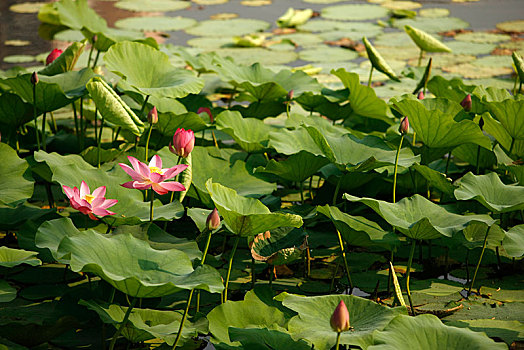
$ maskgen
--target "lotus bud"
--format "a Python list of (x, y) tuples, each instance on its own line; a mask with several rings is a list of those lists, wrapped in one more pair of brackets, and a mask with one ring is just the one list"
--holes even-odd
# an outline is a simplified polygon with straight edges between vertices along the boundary
[(92, 36), (92, 43), (95, 43), (97, 40), (97, 35), (96, 34)]
[(190, 154), (194, 147), (195, 139), (193, 131), (188, 129), (187, 131), (182, 128), (178, 128), (174, 134), (172, 144), (170, 142), (169, 148), (171, 152), (181, 157), (186, 158)]
[(287, 95), (287, 100), (290, 101), (293, 99), (294, 91), (293, 89), (289, 91)]
[(63, 51), (59, 49), (53, 49), (49, 55), (47, 56), (46, 61), (46, 65), (48, 65), (50, 64), (63, 53)]
[(461, 103), (460, 103), (463, 108), (466, 112), (468, 112), (470, 111), (472, 107), (472, 103), (471, 94), (468, 94), (462, 101)]
[(200, 107), (197, 112), (197, 114), (206, 113), (207, 113), (210, 119), (210, 122), (213, 123), (214, 119), (212, 114), (209, 108), (205, 107)]
[(34, 85), (38, 84), (39, 80), (37, 72), (33, 72), (31, 76), (31, 83)]
[(156, 124), (158, 121), (158, 114), (157, 109), (158, 108), (154, 107), (149, 111), (147, 118), (147, 119), (150, 124)]
[(407, 134), (409, 131), (409, 123), (408, 118), (406, 115), (401, 121), (399, 128), (399, 132), (402, 134)]
[(424, 91), (420, 91), (417, 96), (418, 101), (419, 100), (423, 100), (425, 97), (424, 93), (422, 92)]
[(216, 230), (219, 226), (221, 221), (220, 218), (218, 211), (215, 207), (214, 209), (208, 216), (206, 220), (206, 226), (209, 231), (211, 231)]
[(349, 312), (343, 300), (341, 300), (331, 316), (330, 322), (332, 329), (336, 332), (348, 331), (350, 328), (350, 321)]

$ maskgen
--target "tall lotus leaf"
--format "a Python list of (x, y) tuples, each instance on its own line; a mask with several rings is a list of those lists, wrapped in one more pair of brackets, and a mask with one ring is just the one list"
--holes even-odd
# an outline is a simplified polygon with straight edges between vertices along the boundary
[(519, 77), (519, 79), (521, 83), (524, 82), (524, 62), (522, 58), (517, 51), (515, 51), (512, 53), (512, 57), (515, 69)]
[(512, 138), (504, 126), (497, 120), (491, 116), (489, 112), (487, 112), (482, 115), (483, 122), (484, 120), (484, 125), (483, 129), (490, 135), (494, 137), (500, 144), (503, 147), (508, 151), (511, 146)]
[(111, 46), (118, 42), (125, 41), (136, 41), (153, 47), (158, 49), (158, 45), (155, 39), (151, 38), (145, 38), (142, 32), (131, 30), (124, 30), (116, 28), (108, 28), (101, 32), (93, 33), (97, 35), (97, 39), (94, 45), (97, 50), (102, 52), (106, 52)]
[(398, 237), (393, 232), (382, 229), (377, 223), (360, 216), (352, 216), (341, 211), (337, 207), (326, 205), (324, 206), (318, 206), (317, 211), (325, 215), (332, 221), (336, 228), (341, 234), (346, 242), (353, 246), (360, 246), (364, 247), (375, 246), (382, 246), (390, 248), (399, 242)]
[(121, 234), (113, 236), (104, 235), (92, 230), (87, 230), (79, 234), (67, 236), (62, 239), (58, 248), (58, 255), (70, 255), (70, 266), (73, 271), (91, 272), (96, 274), (122, 292), (134, 297), (146, 298), (159, 297), (175, 293), (183, 289), (201, 289), (214, 293), (222, 292), (223, 288), (220, 275), (214, 268), (206, 265), (193, 269), (191, 261), (185, 253), (176, 249), (164, 250), (155, 250), (146, 242), (136, 238), (129, 234)]
[[(155, 125), (155, 129), (162, 133), (164, 135), (172, 138), (172, 137), (178, 128), (190, 129), (196, 132), (206, 129), (206, 124), (203, 119), (193, 112), (189, 112), (180, 114), (168, 113), (159, 113), (159, 122)], [(153, 98), (149, 99), (153, 101)]]
[(464, 349), (465, 343), (469, 349), (488, 350), (507, 349), (507, 345), (503, 343), (498, 343), (487, 337), (484, 333), (472, 331), (468, 329), (446, 326), (434, 315), (425, 314), (413, 317), (401, 315), (392, 320), (383, 331), (374, 332), (373, 337), (373, 345), (367, 348), (370, 350), (387, 350), (402, 349), (411, 350), (420, 349), (435, 350), (444, 349), (455, 350)]
[[(448, 80), (441, 76), (437, 75), (430, 79), (428, 83), (428, 88), (435, 96), (445, 98), (452, 100), (456, 102), (460, 102), (468, 93), (472, 93), (475, 87), (466, 85), (464, 83), (460, 78), (455, 78)], [(475, 111), (475, 106), (473, 103), (472, 111)]]
[(332, 120), (338, 120), (347, 118), (351, 114), (352, 110), (349, 104), (342, 106), (335, 102), (331, 101), (322, 94), (314, 94), (311, 92), (305, 92), (293, 100), (301, 105), (306, 111), (313, 112), (317, 112), (321, 115), (325, 116)]
[(254, 259), (258, 261), (264, 261), (272, 265), (281, 265), (290, 263), (300, 258), (305, 249), (306, 239), (306, 231), (299, 229), (294, 229), (290, 227), (283, 227), (262, 233), (258, 234), (251, 243), (251, 254)]
[(74, 66), (75, 66), (78, 59), (82, 53), (85, 47), (85, 42), (75, 42), (68, 47), (65, 51), (48, 66), (38, 72), (39, 75), (44, 75), (51, 76), (73, 70)]
[(386, 61), (369, 41), (366, 37), (363, 37), (363, 42), (365, 46), (368, 57), (373, 67), (374, 68), (383, 73), (393, 80), (400, 81), (400, 80), (397, 76), (393, 70)]
[(453, 195), (453, 193), (456, 187), (452, 184), (450, 180), (442, 173), (438, 171), (432, 169), (424, 165), (416, 164), (411, 167), (415, 170), (420, 174), (427, 180), (429, 185), (435, 187), (440, 191), (449, 195)]
[(260, 151), (264, 150), (269, 139), (269, 133), (273, 128), (260, 120), (253, 118), (243, 118), (240, 112), (226, 110), (216, 116), (216, 125), (218, 130), (221, 130), (230, 135), (239, 145), (243, 149), (248, 153)]
[(405, 24), (404, 29), (406, 32), (420, 49), (427, 52), (451, 52), (452, 50), (440, 41), (424, 31)]
[(293, 214), (273, 213), (261, 202), (258, 199), (242, 197), (234, 190), (216, 183), (209, 179), (206, 183), (206, 187), (215, 205), (220, 213), (223, 217), (227, 228), (233, 233), (240, 236), (247, 237), (273, 229), (281, 227), (301, 227), (303, 223), (301, 217)]
[(4, 164), (0, 168), (0, 178), (2, 179), (0, 183), (0, 203), (11, 206), (15, 206), (20, 203), (30, 198), (33, 194), (34, 182), (25, 177), (24, 174), (29, 167), (28, 163), (24, 160), (20, 159), (15, 151), (8, 145), (4, 143), (0, 143), (0, 158)]
[(509, 99), (499, 102), (489, 102), (486, 106), (490, 112), (504, 127), (511, 137), (517, 140), (524, 140), (524, 118), (521, 117), (524, 115), (524, 100)]
[(497, 174), (493, 172), (486, 175), (475, 176), (470, 172), (460, 179), (460, 185), (455, 191), (455, 197), (459, 200), (466, 200), (475, 199), (487, 208), (496, 213), (500, 213), (524, 209), (524, 187), (520, 186), (516, 186), (506, 185), (502, 182)]
[[(438, 98), (425, 98), (421, 100), (416, 99), (418, 101), (424, 105), (426, 109), (431, 110), (438, 110), (445, 114), (449, 114), (450, 115), (455, 116), (463, 110), (463, 108), (459, 103), (449, 99), (445, 98), (441, 98), (437, 97)], [(415, 96), (413, 95), (406, 95), (408, 96), (415, 100)]]
[(306, 128), (301, 127), (294, 130), (282, 129), (270, 133), (269, 136), (270, 140), (268, 145), (273, 148), (279, 153), (290, 155), (304, 151), (312, 154), (316, 156), (321, 156), (326, 157), (322, 150), (312, 138)]
[(270, 173), (276, 175), (286, 180), (300, 182), (315, 174), (318, 170), (329, 162), (326, 158), (314, 155), (305, 151), (301, 151), (298, 153), (294, 154), (282, 161), (276, 161), (272, 159), (267, 163), (265, 167), (258, 167), (255, 172)]
[[(86, 93), (85, 85), (94, 75), (93, 71), (89, 68), (85, 68), (80, 71), (72, 71), (51, 76), (43, 76), (39, 77), (39, 82), (36, 86), (36, 108), (42, 112), (50, 112), (65, 106)], [(0, 83), (8, 86), (26, 102), (33, 104), (33, 85), (31, 82), (31, 74), (28, 73), (4, 80), (0, 80)]]
[(303, 340), (293, 340), (289, 333), (276, 330), (270, 330), (266, 328), (241, 328), (229, 327), (229, 336), (232, 341), (241, 343), (243, 349), (261, 350), (266, 349), (279, 349), (283, 350), (287, 349), (300, 350), (310, 350), (311, 346)]
[(107, 29), (107, 22), (100, 16), (88, 5), (87, 0), (62, 0), (55, 3), (54, 6), (58, 13), (59, 20), (60, 24), (70, 28), (79, 30), (86, 29), (92, 33), (103, 32)]
[[(23, 101), (17, 94), (11, 93), (2, 93), (0, 96), (0, 124), (4, 124), (8, 126), (12, 130), (17, 130), (19, 127), (33, 119), (33, 109), (32, 105)], [(4, 137), (8, 135), (3, 134)]]
[(231, 342), (228, 332), (228, 328), (232, 327), (241, 328), (267, 328), (271, 330), (277, 330), (285, 332), (285, 328), (287, 321), (284, 313), (276, 307), (265, 303), (257, 297), (256, 290), (252, 290), (246, 293), (243, 301), (229, 301), (214, 308), (207, 316), (209, 323), (209, 330), (212, 336), (211, 341), (216, 344), (224, 343), (231, 346), (240, 345), (240, 342)]
[(415, 239), (436, 239), (444, 236), (451, 237), (456, 233), (466, 228), (469, 223), (474, 222), (482, 222), (491, 225), (496, 222), (487, 215), (460, 215), (449, 212), (442, 207), (417, 194), (411, 197), (406, 197), (396, 203), (391, 203), (371, 198), (360, 198), (352, 196), (348, 194), (344, 194), (344, 198), (353, 202), (362, 202), (373, 210), (401, 232), (408, 237)]
[(119, 127), (130, 130), (134, 135), (139, 136), (143, 133), (144, 124), (135, 114), (131, 109), (105, 81), (101, 78), (95, 77), (87, 83), (86, 87), (101, 114), (107, 122), (109, 122)]
[(187, 70), (176, 68), (169, 61), (168, 55), (155, 49), (151, 46), (135, 42), (121, 42), (112, 46), (107, 52), (104, 57), (104, 61), (108, 69), (120, 75), (132, 86), (145, 95), (153, 95), (161, 97), (178, 98), (186, 96), (191, 93), (198, 94), (204, 86), (203, 81)]
[(508, 230), (502, 242), (502, 245), (507, 254), (512, 257), (519, 258), (524, 255), (524, 225), (517, 225)]
[(3, 246), (0, 249), (0, 266), (10, 268), (22, 264), (27, 264), (33, 266), (37, 266), (43, 263), (36, 257), (38, 254), (37, 252), (29, 251), (21, 249), (15, 249)]
[(69, 256), (65, 257), (58, 253), (58, 247), (63, 238), (73, 235), (80, 234), (80, 232), (69, 218), (59, 218), (61, 219), (50, 220), (46, 221), (39, 226), (35, 236), (35, 245), (39, 248), (48, 248), (54, 259), (62, 263), (67, 264), (69, 263)]
[[(62, 156), (56, 153), (47, 153), (43, 151), (35, 152), (35, 160), (39, 162), (44, 162), (48, 165), (52, 172), (52, 180), (57, 182), (61, 185), (66, 185), (70, 187), (78, 187), (83, 180), (93, 189), (105, 185), (107, 189), (106, 198), (114, 199), (118, 199), (118, 203), (110, 209), (118, 214), (106, 218), (107, 222), (113, 226), (118, 226), (124, 224), (135, 224), (149, 221), (149, 203), (143, 201), (143, 197), (141, 191), (126, 189), (119, 185), (129, 180), (129, 176), (119, 167), (114, 168), (107, 171), (94, 167), (84, 161), (82, 157), (75, 155)], [(174, 218), (180, 218), (183, 214), (183, 206), (177, 201), (173, 201), (171, 204), (161, 205), (160, 199), (155, 201), (154, 220), (171, 220)], [(164, 161), (165, 166), (170, 165), (169, 162)], [(176, 159), (171, 164), (176, 165)]]
[(347, 72), (344, 68), (339, 68), (330, 72), (339, 78), (345, 87), (349, 89), (349, 94), (347, 98), (349, 101), (354, 113), (361, 116), (382, 120), (389, 124), (393, 122), (388, 118), (389, 109), (386, 103), (381, 99), (377, 97), (375, 91), (371, 88), (360, 84), (360, 79), (358, 75), (359, 74)]
[(372, 334), (374, 330), (381, 330), (395, 317), (406, 313), (406, 308), (402, 307), (392, 308), (380, 305), (370, 300), (351, 295), (333, 295), (309, 297), (290, 294), (284, 292), (277, 297), (285, 307), (289, 308), (299, 314), (289, 321), (288, 329), (294, 339), (305, 339), (314, 345), (314, 349), (327, 350), (336, 344), (337, 333), (331, 328), (330, 319), (335, 309), (341, 300), (346, 304), (349, 312), (350, 325), (354, 329), (340, 333), (340, 344), (347, 344), (365, 348), (372, 343)]
[(473, 143), (478, 145), (487, 149), (491, 149), (491, 143), (489, 138), (483, 134), (478, 125), (470, 120), (464, 120), (456, 122), (453, 115), (443, 113), (438, 109), (428, 110), (420, 101), (404, 99), (395, 103), (396, 108), (404, 115), (408, 116), (410, 125), (417, 134), (417, 138), (428, 147), (433, 148), (452, 148), (465, 143)]

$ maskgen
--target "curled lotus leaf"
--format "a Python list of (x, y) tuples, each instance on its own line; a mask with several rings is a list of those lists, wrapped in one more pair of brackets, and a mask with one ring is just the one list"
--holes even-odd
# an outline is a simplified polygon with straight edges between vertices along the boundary
[(298, 259), (302, 256), (302, 252), (307, 248), (307, 236), (303, 230), (290, 227), (282, 227), (256, 235), (250, 244), (252, 257), (258, 261), (264, 261), (271, 265), (281, 265), (290, 263)]

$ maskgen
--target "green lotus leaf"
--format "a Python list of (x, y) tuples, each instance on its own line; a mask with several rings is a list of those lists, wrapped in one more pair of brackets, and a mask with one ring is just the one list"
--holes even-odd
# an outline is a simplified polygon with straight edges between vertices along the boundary
[(0, 169), (0, 177), (2, 180), (0, 183), (0, 203), (11, 206), (15, 206), (31, 197), (33, 193), (34, 183), (30, 177), (25, 177), (24, 174), (28, 170), (29, 166), (27, 162), (19, 158), (15, 150), (5, 143), (0, 143), (0, 157), (6, 163)]
[(39, 254), (37, 252), (22, 250), (24, 249), (15, 249), (3, 246), (0, 249), (0, 266), (10, 268), (22, 264), (27, 264), (33, 266), (37, 266), (42, 264), (42, 261), (41, 261), (35, 257)]
[(229, 327), (229, 337), (232, 342), (239, 342), (242, 344), (242, 348), (246, 349), (261, 350), (266, 349), (285, 350), (291, 349), (298, 350), (308, 350), (312, 348), (308, 343), (303, 340), (298, 340), (296, 341), (291, 338), (290, 334), (282, 331), (272, 330), (265, 328), (251, 328), (245, 329), (243, 328)]
[(486, 247), (493, 248), (500, 247), (503, 240), (506, 234), (502, 228), (496, 224), (489, 226), (484, 223), (480, 222), (473, 222), (464, 229), (461, 235), (454, 237), (454, 240), (462, 240), (462, 236), (466, 240), (462, 242), (462, 245), (469, 249), (472, 249), (482, 247), (484, 243), (484, 239), (486, 236), (486, 231), (488, 235), (486, 242)]
[[(79, 97), (85, 95), (87, 91), (85, 85), (94, 75), (93, 71), (87, 67), (79, 71), (71, 71), (51, 76), (43, 76), (39, 77), (39, 82), (36, 86), (36, 105), (38, 110), (42, 112), (51, 112), (67, 105)], [(31, 74), (27, 73), (16, 77), (3, 80), (0, 80), (0, 84), (4, 84), (10, 88), (26, 102), (33, 104), (33, 85), (31, 82)]]
[[(465, 161), (471, 165), (476, 166), (478, 162), (480, 168), (490, 168), (496, 164), (497, 160), (493, 151), (488, 150), (484, 148), (480, 148), (480, 154), (478, 157), (479, 146), (472, 144), (465, 144), (453, 149), (452, 155), (463, 161)], [(486, 127), (486, 122), (484, 125), (484, 130), (489, 133)]]
[(333, 47), (326, 45), (320, 45), (309, 48), (303, 50), (299, 52), (299, 57), (301, 60), (313, 62), (344, 62), (353, 60), (359, 57), (356, 52), (340, 47)]
[(206, 124), (201, 117), (199, 117), (196, 113), (190, 112), (180, 114), (168, 113), (159, 113), (159, 122), (155, 125), (155, 129), (157, 130), (165, 136), (172, 138), (172, 137), (178, 128), (183, 128), (187, 130), (189, 129), (195, 132), (201, 131), (207, 128)]
[(75, 66), (78, 59), (82, 53), (85, 47), (85, 42), (75, 42), (68, 47), (64, 52), (49, 65), (45, 68), (39, 71), (39, 75), (44, 75), (51, 76), (73, 70), (74, 66)]
[(80, 234), (80, 232), (69, 218), (62, 218), (43, 222), (38, 228), (35, 237), (35, 243), (36, 247), (44, 249), (44, 248), (48, 249), (55, 260), (65, 264), (69, 264), (70, 257), (58, 253), (58, 248), (63, 238), (74, 235)]
[[(438, 97), (445, 98), (455, 101), (459, 104), (468, 93), (472, 94), (475, 87), (466, 85), (464, 83), (461, 79), (455, 78), (448, 80), (441, 76), (435, 76), (428, 81), (428, 90)], [(483, 113), (477, 111), (474, 103), (472, 106), (472, 112)]]
[(154, 48), (158, 49), (158, 45), (155, 39), (151, 38), (144, 38), (143, 33), (137, 31), (131, 30), (126, 30), (115, 28), (107, 28), (104, 32), (100, 32), (96, 33), (97, 39), (93, 46), (99, 51), (105, 52), (113, 45), (118, 42), (127, 41), (134, 41), (142, 43), (150, 46)]
[[(106, 198), (111, 199), (118, 199), (119, 202), (110, 209), (117, 214), (112, 216), (106, 217), (107, 223), (113, 226), (136, 224), (149, 221), (149, 210), (150, 202), (143, 202), (143, 196), (140, 191), (123, 188), (121, 184), (130, 180), (130, 177), (119, 167), (106, 171), (92, 166), (86, 162), (79, 155), (74, 155), (62, 156), (56, 153), (48, 153), (41, 151), (35, 153), (35, 159), (39, 162), (44, 162), (48, 165), (52, 172), (52, 181), (56, 181), (61, 185), (66, 185), (70, 187), (79, 187), (82, 181), (86, 182), (92, 191), (98, 187), (103, 186), (107, 187)], [(182, 205), (177, 201), (164, 205), (159, 200), (155, 200), (154, 220), (170, 220), (181, 217), (184, 211)], [(164, 166), (175, 166), (176, 160), (170, 163), (164, 159)], [(168, 153), (167, 147), (164, 147)]]
[(325, 215), (331, 220), (346, 242), (353, 246), (369, 247), (372, 246), (381, 246), (389, 248), (399, 243), (398, 236), (393, 233), (393, 232), (382, 229), (377, 223), (360, 216), (352, 216), (341, 211), (337, 207), (326, 205), (324, 206), (318, 206), (317, 211)]
[(175, 11), (185, 9), (191, 6), (191, 4), (184, 1), (168, 0), (157, 0), (154, 2), (145, 1), (141, 0), (122, 0), (115, 3), (115, 7), (123, 9), (130, 11), (141, 12), (158, 12)]
[(473, 319), (471, 320), (461, 320), (446, 322), (447, 327), (448, 326), (463, 328), (468, 328), (476, 332), (483, 332), (490, 337), (494, 337), (501, 338), (509, 345), (515, 341), (520, 341), (524, 340), (524, 325), (521, 321), (511, 320), (487, 319)]
[(170, 64), (168, 55), (155, 49), (150, 46), (134, 42), (122, 42), (114, 45), (108, 50), (104, 57), (104, 60), (108, 69), (120, 75), (132, 86), (145, 95), (154, 95), (159, 97), (180, 98), (192, 93), (197, 94), (201, 91), (203, 84), (202, 80), (194, 76), (195, 75), (187, 70), (176, 68)]
[(243, 118), (240, 112), (226, 110), (216, 116), (216, 128), (226, 133), (232, 137), (242, 149), (249, 153), (254, 152), (259, 152), (265, 149), (269, 138), (269, 133), (273, 128), (262, 121), (254, 118)]
[[(170, 347), (174, 344), (182, 317), (182, 312), (178, 311), (134, 308), (131, 312), (129, 318), (129, 325), (124, 329), (123, 334), (129, 341), (134, 343), (141, 342), (154, 338), (164, 340)], [(90, 300), (88, 301), (80, 300), (79, 304), (87, 307), (87, 308), (96, 312), (104, 323), (113, 324), (116, 328), (123, 321), (125, 313), (128, 308), (113, 304), (100, 303)], [(202, 318), (196, 322), (185, 321), (182, 335), (178, 344), (183, 345), (187, 340), (202, 334), (207, 334), (207, 318)]]
[(186, 33), (197, 36), (230, 37), (237, 35), (243, 35), (266, 30), (271, 26), (269, 22), (254, 19), (234, 18), (235, 19), (219, 20), (210, 20), (200, 21), (198, 25), (190, 28), (186, 29)]
[(464, 29), (469, 27), (469, 23), (461, 19), (456, 17), (434, 18), (423, 18), (419, 17), (414, 19), (406, 18), (397, 20), (392, 23), (393, 27), (401, 29), (408, 25), (430, 33), (439, 33), (448, 31), (453, 30), (457, 30)]
[(349, 91), (347, 98), (349, 101), (354, 113), (361, 116), (382, 120), (391, 125), (391, 120), (387, 117), (389, 109), (386, 103), (381, 99), (377, 97), (373, 89), (369, 87), (361, 85), (358, 74), (346, 72), (345, 68), (340, 68), (330, 72), (338, 77)]
[(285, 293), (278, 295), (277, 300), (281, 300), (283, 305), (299, 314), (289, 321), (288, 329), (294, 339), (305, 339), (314, 345), (315, 349), (327, 350), (336, 344), (337, 333), (331, 328), (330, 319), (335, 309), (342, 299), (346, 305), (349, 312), (350, 325), (354, 329), (340, 333), (340, 344), (346, 344), (358, 346), (365, 348), (372, 343), (372, 334), (374, 330), (381, 330), (396, 316), (407, 313), (405, 307), (391, 308), (383, 306), (363, 298), (351, 295), (334, 295), (307, 297)]
[[(223, 159), (219, 157), (213, 156), (214, 147), (205, 148), (197, 145), (192, 152), (192, 186), (196, 191), (196, 193), (189, 192), (190, 196), (197, 197), (208, 206), (212, 206), (212, 202), (207, 191), (205, 183), (211, 176), (215, 182), (236, 190), (238, 194), (243, 196), (258, 197), (272, 193), (276, 188), (276, 184), (269, 183), (254, 176), (246, 168), (246, 162), (239, 160), (235, 161), (231, 167), (229, 159)], [(177, 156), (170, 153), (167, 146), (158, 152), (159, 156), (176, 164)]]
[(454, 119), (454, 115), (445, 113), (438, 109), (428, 110), (422, 103), (417, 100), (409, 99), (404, 99), (395, 103), (395, 106), (403, 115), (408, 116), (410, 125), (417, 134), (417, 139), (424, 143), (427, 147), (434, 148), (452, 148), (465, 143), (473, 143), (478, 145), (487, 149), (491, 149), (491, 143), (488, 137), (484, 135), (477, 124), (470, 120), (463, 120), (457, 123)]
[(400, 80), (392, 69), (386, 61), (368, 40), (366, 37), (363, 37), (363, 42), (365, 46), (368, 57), (373, 67), (374, 68), (383, 73), (393, 80), (397, 81), (401, 81)]
[(506, 345), (502, 343), (497, 343), (482, 333), (475, 332), (467, 329), (452, 327), (444, 325), (436, 316), (427, 314), (414, 317), (402, 315), (395, 318), (387, 325), (383, 331), (374, 332), (373, 337), (373, 345), (367, 348), (371, 350), (401, 349), (420, 349), (422, 348), (430, 350), (444, 349), (463, 349), (466, 343), (468, 347), (478, 349), (507, 349)]
[(396, 203), (391, 203), (370, 198), (360, 198), (352, 196), (348, 194), (344, 194), (344, 198), (353, 202), (361, 202), (368, 206), (406, 236), (415, 239), (436, 239), (444, 236), (451, 237), (456, 233), (467, 227), (467, 225), (473, 222), (482, 222), (490, 226), (496, 221), (485, 215), (461, 215), (455, 214), (417, 194), (411, 197), (404, 198)]
[(87, 0), (62, 0), (53, 4), (57, 12), (59, 24), (74, 29), (80, 30), (85, 29), (92, 33), (103, 32), (108, 28), (105, 20), (100, 16), (88, 5)]
[(301, 151), (290, 156), (286, 160), (278, 161), (272, 159), (267, 163), (265, 167), (259, 167), (255, 170), (257, 172), (274, 174), (286, 180), (301, 182), (305, 180), (316, 173), (318, 170), (329, 162), (326, 158), (314, 155), (305, 151)]
[(346, 20), (358, 21), (381, 18), (382, 17), (386, 17), (388, 13), (388, 10), (384, 8), (377, 5), (367, 4), (350, 4), (348, 5), (341, 5), (325, 7), (322, 10), (322, 17), (329, 19), (337, 20), (341, 20), (348, 21)]
[(409, 25), (405, 25), (404, 29), (406, 32), (421, 50), (428, 52), (451, 52), (452, 50), (444, 44), (429, 34), (419, 29), (413, 27)]
[(475, 199), (487, 208), (494, 212), (499, 213), (519, 210), (524, 209), (524, 187), (518, 186), (505, 185), (501, 180), (497, 174), (493, 172), (486, 175), (475, 176), (470, 172), (460, 179), (460, 185), (455, 191), (455, 197), (459, 200), (466, 200)]
[(223, 217), (227, 228), (234, 234), (244, 237), (249, 237), (273, 229), (281, 227), (301, 227), (303, 223), (301, 217), (293, 214), (273, 213), (263, 204), (258, 199), (242, 197), (234, 190), (217, 183), (213, 183), (212, 179), (206, 180), (206, 187), (215, 205), (220, 213)]
[(221, 278), (217, 271), (211, 267), (206, 265), (193, 269), (191, 261), (185, 253), (176, 249), (162, 250), (154, 250), (148, 243), (129, 234), (122, 234), (111, 236), (103, 235), (93, 230), (87, 230), (77, 234), (67, 236), (62, 239), (58, 248), (58, 254), (63, 256), (70, 255), (70, 265), (73, 272), (93, 272), (122, 292), (134, 297), (145, 298), (159, 297), (175, 293), (183, 289), (202, 289), (212, 293), (220, 293), (223, 289)]
[(33, 109), (32, 105), (23, 101), (17, 94), (11, 93), (2, 93), (0, 96), (0, 124), (4, 124), (8, 127), (4, 130), (2, 130), (2, 137), (10, 138), (8, 131), (12, 133), (13, 131), (18, 129), (19, 127), (33, 119)]
[(138, 136), (142, 135), (144, 127), (144, 123), (139, 119), (131, 109), (109, 85), (101, 78), (95, 77), (85, 85), (102, 116), (107, 122), (114, 124), (114, 125), (131, 131), (134, 135)]
[(524, 255), (524, 225), (517, 225), (508, 230), (502, 242), (502, 246), (508, 255), (512, 257), (519, 258)]
[(512, 53), (512, 57), (515, 69), (519, 77), (519, 79), (522, 83), (524, 80), (524, 62), (522, 58), (518, 53), (519, 52), (515, 51)]
[(303, 109), (310, 112), (316, 112), (333, 120), (338, 120), (347, 118), (351, 114), (352, 110), (350, 104), (345, 105), (341, 106), (337, 103), (331, 101), (323, 95), (319, 94), (315, 94), (311, 92), (305, 92), (293, 100), (300, 104)]
[[(2, 303), (6, 303), (11, 301), (15, 299), (17, 295), (17, 290), (10, 285), (7, 281), (3, 280), (0, 279), (0, 302)], [(0, 339), (0, 344), (2, 344), (1, 341)]]
[(157, 16), (145, 16), (143, 17), (129, 17), (121, 19), (115, 22), (115, 27), (130, 30), (138, 30), (146, 32), (160, 32), (184, 30), (197, 24), (197, 20), (190, 18), (186, 18), (178, 16), (177, 17)]
[(490, 112), (504, 127), (509, 135), (516, 140), (524, 140), (524, 119), (521, 117), (524, 112), (524, 100), (518, 100), (508, 99), (500, 102), (491, 102), (485, 105)]
[(432, 169), (427, 166), (418, 164), (413, 164), (412, 168), (422, 175), (428, 182), (429, 185), (434, 187), (440, 191), (449, 195), (453, 195), (453, 193), (456, 187), (452, 183), (444, 174), (438, 171)]
[(292, 8), (288, 8), (285, 14), (278, 18), (276, 22), (279, 27), (284, 28), (293, 28), (297, 26), (301, 25), (307, 22), (311, 18), (313, 14), (313, 10), (309, 9), (301, 10), (296, 10)]
[(464, 288), (464, 286), (457, 282), (450, 281), (437, 279), (433, 279), (429, 280), (415, 280), (410, 283), (410, 289), (415, 292), (435, 296), (441, 296), (456, 295), (461, 292)]
[(212, 336), (211, 340), (213, 343), (232, 346), (239, 346), (240, 342), (230, 340), (228, 329), (233, 327), (238, 328), (250, 329), (255, 328), (266, 328), (270, 330), (274, 330), (286, 332), (286, 322), (287, 324), (286, 314), (278, 308), (271, 304), (266, 303), (257, 296), (258, 288), (247, 292), (243, 301), (229, 301), (214, 308), (207, 316), (209, 323), (209, 330)]
[(300, 258), (305, 248), (307, 236), (305, 231), (301, 229), (294, 229), (291, 227), (282, 227), (258, 234), (251, 243), (251, 254), (254, 259), (258, 261), (263, 261), (273, 265), (281, 265), (290, 263)]

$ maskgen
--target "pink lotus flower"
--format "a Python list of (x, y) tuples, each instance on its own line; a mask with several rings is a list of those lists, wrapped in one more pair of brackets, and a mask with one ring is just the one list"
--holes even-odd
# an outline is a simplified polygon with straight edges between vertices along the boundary
[(343, 300), (341, 300), (334, 311), (330, 320), (331, 327), (334, 331), (339, 332), (346, 331), (350, 329), (350, 319), (349, 312)]
[(164, 169), (162, 167), (162, 160), (158, 155), (154, 155), (150, 161), (149, 166), (142, 162), (131, 156), (127, 156), (133, 167), (120, 163), (119, 164), (126, 173), (131, 176), (133, 180), (120, 185), (127, 188), (143, 190), (151, 188), (157, 193), (161, 195), (165, 194), (171, 191), (184, 191), (185, 187), (180, 183), (175, 181), (167, 182), (165, 181), (174, 177), (188, 167), (185, 164), (177, 165), (173, 167)]
[(417, 99), (420, 100), (421, 100), (425, 98), (424, 92), (422, 91), (420, 91), (417, 96)]
[(409, 131), (409, 121), (407, 116), (401, 120), (401, 122), (399, 128), (399, 132), (402, 134), (407, 134)]
[(94, 190), (92, 195), (89, 188), (85, 181), (81, 182), (80, 190), (75, 186), (73, 189), (63, 184), (63, 189), (67, 197), (69, 198), (71, 206), (75, 209), (85, 214), (89, 215), (90, 218), (94, 220), (98, 220), (94, 215), (102, 217), (109, 215), (114, 215), (115, 213), (106, 209), (114, 205), (119, 201), (115, 199), (105, 199), (106, 186), (101, 186)]
[(186, 158), (190, 154), (194, 147), (195, 139), (193, 131), (189, 129), (187, 131), (182, 128), (178, 128), (173, 136), (173, 140), (172, 145), (170, 142), (169, 148), (171, 152), (181, 157)]
[(467, 112), (471, 111), (472, 105), (472, 101), (471, 94), (467, 94), (467, 95), (460, 103), (464, 110)]
[(50, 64), (63, 53), (63, 51), (59, 49), (53, 49), (49, 55), (47, 56), (46, 61), (46, 65), (48, 65)]

